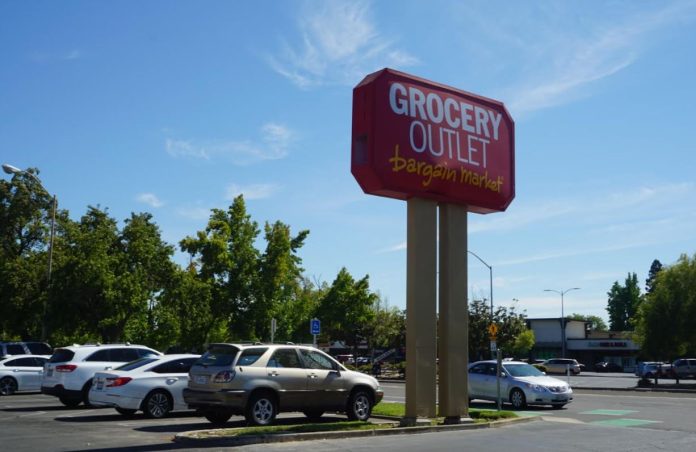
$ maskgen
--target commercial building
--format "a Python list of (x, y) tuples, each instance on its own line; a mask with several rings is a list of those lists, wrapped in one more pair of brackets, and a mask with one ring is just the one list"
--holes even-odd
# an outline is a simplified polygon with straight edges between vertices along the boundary
[(633, 371), (637, 362), (637, 356), (640, 351), (640, 347), (628, 337), (627, 332), (605, 332), (591, 330), (591, 322), (565, 319), (565, 328), (563, 333), (561, 318), (539, 318), (537, 319), (526, 319), (527, 327), (534, 332), (536, 342), (530, 354), (533, 359), (545, 359), (562, 357), (564, 349), (566, 358), (573, 358), (585, 365), (588, 370), (592, 370), (595, 363), (604, 361), (619, 364), (628, 372)]

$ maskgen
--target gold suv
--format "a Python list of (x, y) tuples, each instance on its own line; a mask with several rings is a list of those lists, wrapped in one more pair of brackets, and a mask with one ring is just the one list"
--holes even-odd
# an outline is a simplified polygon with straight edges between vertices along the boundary
[(210, 345), (207, 352), (191, 367), (188, 385), (183, 391), (183, 398), (190, 408), (198, 409), (211, 423), (224, 423), (233, 415), (244, 415), (249, 425), (270, 425), (279, 412), (300, 411), (310, 418), (319, 418), (324, 412), (345, 412), (350, 420), (366, 420), (370, 417), (373, 406), (381, 401), (384, 393), (374, 377), (347, 369), (327, 354), (313, 347), (290, 344), (240, 344), (219, 343)]

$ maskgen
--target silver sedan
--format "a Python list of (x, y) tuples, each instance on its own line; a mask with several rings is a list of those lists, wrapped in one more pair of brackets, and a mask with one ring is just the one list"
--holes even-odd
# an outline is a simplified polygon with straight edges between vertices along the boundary
[[(502, 401), (511, 403), (514, 409), (524, 409), (528, 405), (550, 405), (558, 410), (573, 400), (573, 392), (569, 385), (560, 379), (550, 377), (527, 363), (514, 361), (503, 361), (500, 379), (500, 391)], [(468, 366), (468, 383), (469, 399), (497, 400), (496, 360), (474, 362)]]

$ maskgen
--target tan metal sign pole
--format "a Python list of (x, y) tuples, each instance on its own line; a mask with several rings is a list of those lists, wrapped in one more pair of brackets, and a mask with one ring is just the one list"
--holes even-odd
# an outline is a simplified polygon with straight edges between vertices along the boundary
[(406, 394), (405, 417), (402, 421), (402, 425), (416, 425), (418, 417), (432, 418), (436, 416), (436, 279), (437, 260), (436, 256), (437, 202), (418, 198), (412, 198), (407, 201), (407, 261), (406, 372)]
[(463, 418), (470, 422), (468, 418), (468, 375), (467, 371), (468, 357), (467, 261), (467, 207), (453, 204), (440, 204), (439, 239), (439, 390), (439, 415), (445, 417), (445, 423), (461, 423)]

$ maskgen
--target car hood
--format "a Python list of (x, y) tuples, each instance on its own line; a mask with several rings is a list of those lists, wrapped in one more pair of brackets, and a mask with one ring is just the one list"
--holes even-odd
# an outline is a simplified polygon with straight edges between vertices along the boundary
[(548, 387), (566, 386), (570, 386), (567, 382), (553, 377), (547, 376), (529, 376), (527, 377), (514, 377), (515, 380), (531, 384), (535, 384)]

